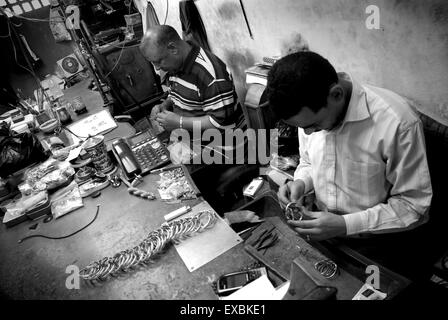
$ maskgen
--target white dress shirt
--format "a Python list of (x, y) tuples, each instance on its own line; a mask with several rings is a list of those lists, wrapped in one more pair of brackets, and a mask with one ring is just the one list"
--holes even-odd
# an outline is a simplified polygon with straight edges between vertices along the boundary
[(304, 180), (306, 193), (314, 189), (318, 202), (324, 205), (329, 212), (343, 214), (347, 229), (347, 236), (362, 233), (377, 233), (394, 232), (413, 228), (427, 221), (432, 192), (422, 125), (416, 114), (402, 97), (388, 90), (371, 86), (362, 86), (346, 74), (339, 74), (354, 84), (346, 115), (341, 125), (330, 131), (320, 131), (307, 135), (299, 127), (300, 163), (295, 172), (294, 178)]

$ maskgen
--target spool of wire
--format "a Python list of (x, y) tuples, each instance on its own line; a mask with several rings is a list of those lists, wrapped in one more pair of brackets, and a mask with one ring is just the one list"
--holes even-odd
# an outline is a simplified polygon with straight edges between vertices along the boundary
[(80, 276), (85, 280), (92, 281), (94, 280), (105, 281), (108, 277), (127, 272), (138, 265), (150, 263), (158, 253), (160, 253), (165, 246), (172, 241), (176, 243), (214, 226), (217, 220), (215, 213), (210, 210), (204, 210), (194, 216), (181, 219), (162, 224), (159, 228), (153, 231), (136, 247), (119, 252), (112, 257), (106, 257), (98, 261), (91, 263), (80, 271)]

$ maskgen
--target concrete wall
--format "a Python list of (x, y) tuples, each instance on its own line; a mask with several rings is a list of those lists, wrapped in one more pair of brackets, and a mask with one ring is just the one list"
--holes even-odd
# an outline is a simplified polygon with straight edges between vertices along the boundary
[[(418, 102), (420, 110), (448, 125), (448, 1), (444, 0), (265, 0), (243, 0), (254, 39), (250, 38), (238, 0), (195, 0), (205, 25), (212, 50), (226, 62), (233, 72), (240, 97), (244, 97), (244, 70), (265, 56), (280, 54), (283, 44), (295, 33), (300, 33), (303, 39), (308, 42), (310, 49), (321, 54), (330, 60), (338, 71), (347, 71), (362, 81), (393, 90)], [(377, 5), (380, 10), (380, 30), (367, 30), (365, 22), (368, 16), (365, 9), (370, 5)], [(169, 1), (169, 9), (166, 23), (172, 25), (180, 32), (179, 9), (178, 1)], [(166, 13), (166, 1), (150, 0), (154, 7), (162, 24)]]

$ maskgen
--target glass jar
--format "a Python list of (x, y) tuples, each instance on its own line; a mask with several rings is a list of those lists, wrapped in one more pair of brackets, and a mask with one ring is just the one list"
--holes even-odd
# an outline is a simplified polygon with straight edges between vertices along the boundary
[(58, 115), (61, 124), (66, 124), (71, 122), (72, 120), (71, 116), (69, 112), (65, 106), (60, 106), (55, 109), (55, 110)]

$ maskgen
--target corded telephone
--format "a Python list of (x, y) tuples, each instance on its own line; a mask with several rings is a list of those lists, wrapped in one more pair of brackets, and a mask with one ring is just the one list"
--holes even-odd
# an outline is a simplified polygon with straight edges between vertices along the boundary
[(112, 150), (127, 179), (130, 180), (134, 178), (136, 174), (143, 175), (154, 169), (170, 162), (169, 152), (157, 137), (149, 131), (141, 132), (127, 138), (120, 138), (113, 142), (112, 146)]

